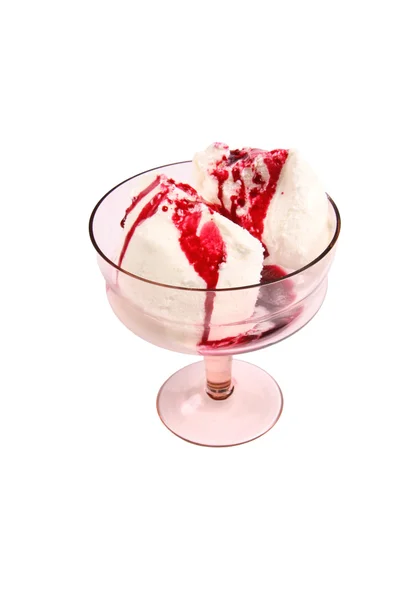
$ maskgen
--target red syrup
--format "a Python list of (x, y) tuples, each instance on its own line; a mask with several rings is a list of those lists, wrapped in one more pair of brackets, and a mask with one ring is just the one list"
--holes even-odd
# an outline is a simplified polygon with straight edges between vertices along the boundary
[(220, 213), (228, 218), (231, 218), (229, 211), (225, 207), (223, 199), (223, 190), (224, 182), (229, 178), (229, 173), (227, 169), (216, 168), (211, 174), (216, 177), (218, 184), (218, 198), (220, 202), (220, 206), (218, 210)]
[[(247, 230), (263, 244), (265, 258), (269, 255), (268, 249), (262, 240), (265, 218), (272, 199), (275, 193), (281, 172), (288, 155), (288, 150), (281, 149), (265, 152), (254, 150), (233, 150), (227, 159), (220, 162), (211, 174), (218, 180), (218, 198), (223, 209), (219, 212)], [(260, 185), (259, 189), (253, 188), (247, 192), (242, 176), (243, 170), (252, 168), (255, 158), (261, 154), (269, 173), (269, 182), (263, 185), (263, 181), (259, 173), (255, 172), (252, 180), (255, 185)], [(230, 196), (231, 206), (228, 212), (223, 201), (223, 192), (224, 184), (230, 175), (226, 167), (231, 167), (233, 181), (239, 183), (237, 194)], [(245, 206), (247, 200), (249, 209), (242, 215), (238, 209)]]
[(197, 192), (193, 187), (188, 184), (175, 182), (173, 179), (169, 179), (168, 182), (169, 183), (179, 189), (183, 191), (193, 199), (193, 200), (197, 201), (201, 200)]
[(132, 203), (127, 209), (123, 218), (120, 224), (122, 228), (124, 228), (127, 217), (129, 214), (145, 196), (152, 192), (157, 186), (160, 182), (160, 176), (157, 176), (154, 181), (150, 184), (136, 196), (132, 198)]
[(248, 151), (245, 149), (237, 149), (235, 150), (231, 150), (229, 155), (227, 159), (226, 160), (226, 165), (229, 166), (233, 165), (233, 164), (242, 159), (248, 158)]
[[(200, 277), (205, 281), (207, 289), (211, 290), (217, 287), (219, 276), (219, 269), (221, 264), (226, 261), (226, 249), (225, 244), (218, 228), (213, 221), (206, 222), (198, 234), (198, 228), (202, 214), (201, 205), (185, 200), (176, 200), (175, 209), (172, 219), (180, 234), (180, 245), (188, 260)], [(211, 319), (215, 300), (215, 291), (206, 292), (205, 307), (205, 315), (203, 333), (201, 344), (207, 344), (209, 335)]]
[[(165, 198), (169, 190), (164, 190), (155, 195), (149, 202), (145, 204), (141, 211), (129, 230), (125, 238), (123, 246), (119, 257), (118, 266), (121, 267), (122, 262), (125, 255), (130, 242), (137, 227), (143, 222), (152, 216), (156, 213), (161, 203)], [(152, 189), (154, 189), (155, 185)]]

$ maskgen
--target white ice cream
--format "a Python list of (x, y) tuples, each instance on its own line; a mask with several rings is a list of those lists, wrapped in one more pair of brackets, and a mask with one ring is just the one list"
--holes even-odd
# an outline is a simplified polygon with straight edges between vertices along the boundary
[[(193, 159), (196, 190), (211, 204), (222, 204), (226, 212), (237, 222), (247, 229), (264, 243), (269, 253), (266, 263), (275, 264), (289, 270), (296, 270), (307, 265), (324, 251), (333, 237), (332, 225), (330, 219), (329, 203), (323, 187), (313, 170), (296, 150), (270, 152), (248, 148), (238, 151), (230, 151), (227, 145), (218, 143), (212, 145), (204, 151), (196, 154)], [(272, 195), (261, 227), (257, 231), (249, 217), (255, 199), (263, 202), (262, 198), (268, 196), (268, 188)], [(273, 181), (273, 173), (269, 170), (267, 163), (274, 160), (273, 153), (287, 153), (279, 166), (279, 174), (277, 181)], [(239, 196), (242, 204), (234, 206)], [(235, 214), (231, 214), (234, 207)]]
[[(205, 293), (186, 290), (179, 290), (158, 285), (163, 284), (188, 288), (207, 289), (207, 283), (189, 259), (181, 244), (182, 232), (176, 224), (175, 219), (197, 214), (198, 222), (196, 236), (202, 236), (205, 231), (217, 229), (224, 248), (224, 260), (218, 265), (217, 288), (240, 287), (255, 284), (260, 281), (263, 259), (263, 245), (247, 231), (211, 209), (188, 185), (180, 189), (179, 185), (161, 175), (150, 191), (134, 204), (134, 208), (127, 214), (123, 231), (123, 255), (120, 265), (125, 271), (156, 283), (143, 282), (120, 272), (117, 281), (120, 294), (139, 309), (154, 319), (157, 326), (169, 323), (170, 332), (186, 343), (198, 344), (202, 337), (205, 315)], [(220, 339), (241, 333), (246, 329), (243, 325), (227, 329), (221, 325), (242, 321), (252, 316), (258, 293), (257, 288), (236, 293), (227, 291), (215, 295), (208, 340)], [(197, 331), (188, 325), (198, 324)]]
[(269, 262), (278, 264), (288, 269), (298, 269), (307, 265), (319, 256), (328, 246), (333, 236), (333, 225), (330, 218), (330, 206), (323, 186), (311, 167), (296, 150), (289, 150), (288, 157), (283, 167), (276, 190), (267, 213), (264, 226), (263, 240), (270, 252)]

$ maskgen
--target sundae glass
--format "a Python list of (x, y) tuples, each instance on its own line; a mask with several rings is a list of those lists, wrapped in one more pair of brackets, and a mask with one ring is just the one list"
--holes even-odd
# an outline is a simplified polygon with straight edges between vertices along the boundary
[[(309, 322), (322, 305), (327, 289), (327, 275), (333, 259), (340, 230), (340, 215), (332, 199), (328, 196), (333, 232), (331, 241), (320, 255), (304, 267), (288, 274), (273, 265), (264, 267), (261, 282), (242, 287), (213, 289), (179, 287), (145, 279), (124, 269), (118, 262), (118, 251), (121, 247), (123, 232), (119, 224), (131, 199), (133, 184), (144, 187), (149, 176), (163, 173), (174, 180), (192, 183), (192, 161), (186, 161), (160, 167), (135, 176), (117, 185), (100, 200), (92, 212), (89, 225), (90, 237), (97, 253), (98, 262), (106, 283), (106, 292), (113, 311), (123, 324), (135, 334), (153, 344), (172, 351), (199, 356), (203, 359), (185, 367), (174, 374), (162, 385), (157, 398), (157, 412), (167, 428), (182, 439), (199, 445), (219, 447), (241, 444), (255, 439), (267, 432), (278, 420), (282, 411), (283, 399), (280, 387), (268, 373), (246, 361), (233, 359), (233, 355), (239, 355), (263, 348), (280, 341), (293, 334)], [(213, 306), (218, 306), (218, 318), (215, 324), (206, 323), (199, 308), (206, 312)], [(246, 320), (235, 315), (235, 307), (242, 307), (247, 303), (255, 308)], [(172, 312), (166, 309), (169, 305), (175, 307)]]

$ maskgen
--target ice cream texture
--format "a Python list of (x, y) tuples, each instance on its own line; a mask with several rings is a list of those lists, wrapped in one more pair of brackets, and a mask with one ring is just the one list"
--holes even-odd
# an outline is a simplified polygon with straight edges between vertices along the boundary
[(202, 152), (195, 154), (193, 162), (195, 173), (195, 187), (208, 203), (218, 208), (222, 214), (247, 230), (263, 244), (267, 264), (275, 264), (290, 270), (296, 270), (302, 268), (320, 255), (328, 245), (333, 235), (329, 214), (329, 203), (323, 187), (317, 176), (297, 150), (285, 150), (281, 149), (269, 151), (250, 148), (231, 150), (226, 144), (215, 143)]
[(263, 256), (262, 246), (260, 242), (239, 226), (208, 206), (190, 185), (176, 182), (159, 174), (150, 184), (135, 197), (123, 220), (126, 235), (119, 259), (119, 266), (132, 273), (156, 282), (191, 288), (224, 288), (245, 286), (260, 282)]
[[(250, 148), (231, 150), (226, 144), (215, 143), (202, 152), (196, 153), (193, 160), (194, 187), (171, 179), (161, 173), (150, 177), (136, 190), (122, 220), (123, 235), (117, 266), (136, 277), (121, 277), (119, 283), (123, 295), (149, 314), (178, 323), (198, 323), (198, 330), (191, 342), (203, 346), (225, 338), (224, 324), (238, 323), (234, 328), (230, 325), (228, 334), (240, 337), (248, 333), (249, 325), (240, 324), (257, 310), (267, 310), (268, 304), (275, 301), (264, 292), (259, 294), (257, 283), (275, 280), (306, 265), (324, 251), (332, 237), (328, 199), (316, 175), (295, 149), (266, 151)], [(280, 302), (294, 301), (294, 293), (288, 282), (282, 282)], [(257, 286), (230, 297), (231, 292), (217, 293), (212, 290), (249, 286)], [(203, 290), (208, 293), (186, 294), (181, 290), (162, 285), (191, 289)], [(138, 277), (154, 283), (142, 282)]]
[[(263, 245), (247, 231), (223, 216), (206, 204), (190, 185), (176, 182), (163, 175), (158, 175), (133, 199), (121, 223), (126, 233), (117, 265), (126, 271), (153, 282), (175, 286), (209, 290), (247, 286), (260, 282), (263, 260)], [(178, 321), (197, 322), (204, 327), (197, 341), (204, 344), (213, 338), (212, 326), (238, 321), (251, 317), (257, 296), (257, 290), (252, 289), (242, 295), (240, 302), (230, 302), (227, 294), (221, 299), (214, 293), (192, 295), (155, 285), (141, 285), (133, 279), (122, 278), (120, 282), (126, 295), (131, 296), (144, 310)]]

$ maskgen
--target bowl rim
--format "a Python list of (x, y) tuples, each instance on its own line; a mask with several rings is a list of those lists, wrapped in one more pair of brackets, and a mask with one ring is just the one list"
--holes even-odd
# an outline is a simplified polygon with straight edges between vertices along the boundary
[(341, 218), (337, 206), (331, 197), (326, 193), (328, 199), (334, 211), (336, 218), (336, 227), (335, 232), (331, 241), (322, 253), (309, 263), (301, 268), (280, 278), (270, 282), (252, 284), (243, 286), (224, 288), (200, 288), (177, 286), (147, 279), (134, 274), (126, 270), (119, 266), (106, 256), (97, 243), (94, 232), (94, 223), (97, 211), (105, 200), (109, 196), (119, 187), (132, 180), (153, 171), (157, 171), (161, 169), (182, 164), (190, 164), (193, 160), (186, 160), (166, 164), (143, 171), (128, 178), (116, 185), (102, 196), (92, 211), (89, 221), (89, 235), (92, 243), (96, 251), (104, 260), (118, 271), (134, 279), (153, 285), (169, 289), (200, 292), (224, 292), (253, 289), (273, 285), (281, 281), (292, 278), (307, 270), (322, 260), (335, 246), (339, 236), (341, 228)]

